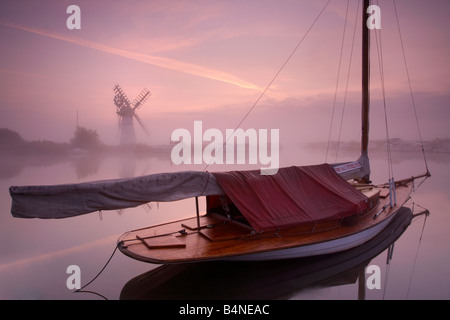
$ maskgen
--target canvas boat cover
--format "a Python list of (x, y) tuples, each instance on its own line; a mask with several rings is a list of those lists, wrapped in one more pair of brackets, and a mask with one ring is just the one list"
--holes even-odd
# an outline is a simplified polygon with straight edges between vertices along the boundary
[(280, 168), (276, 175), (260, 175), (260, 171), (236, 171), (220, 173), (189, 171), (155, 174), (132, 178), (106, 180), (72, 184), (29, 186), (11, 186), (9, 191), (12, 198), (11, 212), (14, 217), (23, 218), (67, 218), (101, 210), (113, 210), (134, 207), (153, 201), (158, 202), (174, 201), (198, 196), (227, 195), (257, 231), (278, 228), (307, 222), (344, 217), (364, 210), (366, 197), (352, 187), (341, 177), (335, 171), (331, 165), (325, 164), (316, 166)]
[(276, 175), (260, 175), (259, 171), (237, 171), (222, 173), (214, 173), (216, 181), (254, 229), (259, 232), (290, 227), (308, 223), (344, 218), (362, 212), (367, 209), (368, 205), (367, 197), (353, 187), (347, 182), (328, 164), (311, 166), (281, 168)]
[(106, 180), (72, 184), (29, 186), (11, 186), (9, 190), (12, 198), (11, 212), (14, 217), (23, 218), (67, 218), (101, 210), (113, 210), (134, 207), (153, 201), (160, 202), (174, 201), (197, 196), (224, 193), (215, 181), (214, 176), (207, 172), (183, 171), (184, 172), (163, 173), (131, 178)]

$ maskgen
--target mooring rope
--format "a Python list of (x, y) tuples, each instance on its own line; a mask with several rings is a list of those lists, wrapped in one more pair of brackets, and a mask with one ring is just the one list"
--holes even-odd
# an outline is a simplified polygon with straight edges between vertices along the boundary
[(76, 290), (72, 293), (89, 293), (94, 294), (106, 300), (108, 300), (106, 297), (99, 293), (92, 291), (82, 290), (85, 288), (97, 279), (100, 275), (105, 269), (112, 259), (116, 252), (118, 248), (118, 245), (116, 245), (113, 252), (109, 258), (106, 263), (97, 275), (90, 281), (79, 289)]

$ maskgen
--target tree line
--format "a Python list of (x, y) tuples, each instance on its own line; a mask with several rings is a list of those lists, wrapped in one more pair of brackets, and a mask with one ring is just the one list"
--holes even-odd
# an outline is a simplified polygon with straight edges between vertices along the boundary
[(7, 128), (0, 128), (0, 150), (2, 155), (11, 155), (15, 154), (19, 155), (34, 154), (64, 154), (75, 149), (82, 149), (88, 151), (97, 151), (104, 144), (100, 141), (98, 133), (94, 130), (78, 126), (75, 131), (72, 139), (66, 143), (61, 143), (45, 140), (27, 141), (17, 132)]

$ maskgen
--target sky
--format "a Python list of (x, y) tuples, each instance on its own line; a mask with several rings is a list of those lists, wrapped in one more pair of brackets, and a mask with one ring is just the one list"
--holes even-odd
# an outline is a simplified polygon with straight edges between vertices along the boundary
[[(0, 37), (2, 41), (0, 52), (0, 127), (17, 131), (27, 140), (70, 141), (77, 124), (97, 131), (102, 141), (109, 144), (118, 143), (118, 119), (113, 101), (115, 84), (119, 84), (131, 101), (146, 87), (152, 93), (151, 98), (136, 111), (151, 133), (149, 137), (135, 124), (139, 142), (151, 144), (169, 143), (172, 132), (179, 127), (193, 131), (194, 120), (203, 120), (203, 128), (234, 129), (251, 109), (241, 128), (280, 129), (280, 144), (292, 144), (314, 140), (327, 141), (330, 131), (337, 137), (342, 117), (342, 140), (359, 140), (361, 88), (360, 80), (361, 68), (361, 20), (356, 1), (332, 0), (318, 16), (329, 0), (250, 0), (93, 1), (2, 0), (0, 4)], [(414, 100), (423, 138), (449, 137), (450, 70), (448, 60), (450, 55), (449, 26), (450, 1), (446, 0), (395, 0), (402, 35), (398, 31), (392, 0), (379, 0), (385, 96), (391, 137), (416, 140), (418, 136), (402, 49), (403, 43)], [(371, 133), (374, 138), (384, 138), (385, 125), (375, 32), (371, 31), (372, 40), (371, 49)], [(72, 3), (80, 7), (80, 29), (68, 29), (66, 23), (72, 14), (65, 12)], [(352, 43), (355, 21), (357, 25), (353, 50)], [(273, 82), (261, 98), (262, 92)]]

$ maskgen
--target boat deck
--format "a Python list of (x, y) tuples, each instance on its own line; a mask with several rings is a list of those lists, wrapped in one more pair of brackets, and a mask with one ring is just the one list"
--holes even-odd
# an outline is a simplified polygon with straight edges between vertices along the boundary
[[(212, 214), (204, 215), (199, 218), (199, 229), (197, 225), (197, 217), (190, 218), (154, 226), (147, 227), (125, 233), (118, 240), (118, 247), (121, 252), (130, 257), (141, 261), (160, 264), (189, 262), (220, 259), (237, 259), (249, 255), (264, 255), (264, 253), (296, 248), (310, 247), (317, 251), (315, 254), (320, 254), (324, 251), (314, 249), (314, 245), (319, 246), (325, 243), (329, 243), (337, 248), (332, 250), (340, 250), (339, 239), (350, 238), (366, 230), (374, 229), (374, 233), (369, 231), (366, 237), (376, 236), (375, 227), (380, 224), (387, 223), (407, 200), (412, 190), (412, 183), (399, 183), (396, 188), (397, 205), (391, 208), (389, 204), (388, 188), (364, 186), (357, 187), (368, 196), (369, 201), (377, 201), (378, 205), (373, 204), (373, 209), (366, 213), (350, 219), (332, 221), (324, 223), (307, 225), (270, 232), (255, 234), (251, 227), (225, 218), (219, 215)], [(368, 240), (357, 238), (355, 242)], [(377, 218), (373, 217), (378, 213)]]

